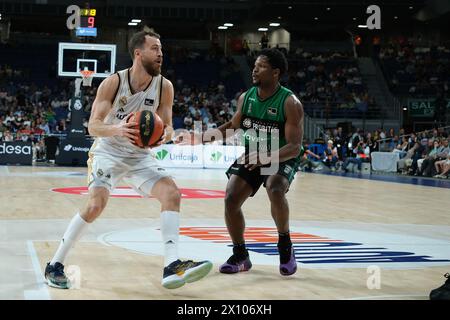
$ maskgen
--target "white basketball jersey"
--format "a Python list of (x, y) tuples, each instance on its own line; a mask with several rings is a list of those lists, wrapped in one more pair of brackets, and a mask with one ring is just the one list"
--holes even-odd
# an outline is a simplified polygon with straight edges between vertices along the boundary
[[(147, 110), (155, 112), (159, 105), (162, 88), (162, 83), (163, 77), (160, 75), (153, 77), (147, 88), (142, 91), (132, 94), (129, 68), (118, 72), (120, 80), (119, 86), (110, 112), (104, 120), (104, 124), (118, 124), (132, 112)], [(114, 136), (112, 137), (98, 137), (91, 148), (91, 152), (98, 152), (107, 153), (122, 157), (140, 157), (147, 156), (152, 153), (150, 149), (140, 148), (134, 145), (125, 137)]]

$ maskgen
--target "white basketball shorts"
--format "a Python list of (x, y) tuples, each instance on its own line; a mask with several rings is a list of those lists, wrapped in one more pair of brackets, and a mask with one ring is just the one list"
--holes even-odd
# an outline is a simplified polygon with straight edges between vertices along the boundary
[(135, 191), (145, 197), (149, 196), (154, 184), (161, 179), (165, 177), (171, 177), (164, 168), (160, 167), (155, 159), (151, 155), (141, 158), (125, 158), (104, 152), (95, 152), (90, 154), (89, 160), (87, 161), (88, 167), (88, 185), (89, 189), (96, 187), (103, 187), (107, 189), (111, 192), (121, 180), (132, 187)]

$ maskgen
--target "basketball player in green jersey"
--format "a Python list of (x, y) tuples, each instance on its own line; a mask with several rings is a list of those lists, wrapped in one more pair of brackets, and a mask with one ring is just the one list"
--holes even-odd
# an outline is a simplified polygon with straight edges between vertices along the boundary
[[(237, 110), (231, 121), (218, 128), (224, 135), (227, 129), (241, 129), (245, 142), (245, 153), (241, 160), (246, 160), (241, 165), (239, 159), (228, 169), (227, 174), (229, 181), (226, 188), (225, 207), (225, 218), (227, 227), (233, 243), (233, 255), (220, 268), (221, 273), (235, 273), (249, 270), (252, 266), (248, 252), (245, 246), (244, 232), (245, 222), (241, 207), (246, 200), (254, 195), (263, 183), (271, 203), (271, 213), (276, 225), (279, 234), (278, 249), (280, 256), (280, 274), (285, 275), (293, 275), (297, 269), (297, 264), (289, 233), (289, 206), (285, 196), (298, 168), (301, 157), (303, 133), (303, 106), (297, 97), (288, 89), (280, 85), (279, 81), (283, 73), (287, 71), (287, 61), (283, 54), (277, 49), (266, 49), (261, 51), (255, 63), (252, 74), (254, 87), (241, 95), (238, 100)], [(261, 146), (272, 140), (275, 132), (278, 132), (279, 142), (278, 155), (268, 163), (263, 164), (257, 152), (252, 152), (248, 141), (258, 141), (258, 151), (262, 151)], [(274, 164), (278, 166), (278, 170), (269, 175), (264, 175), (263, 169)], [(266, 137), (267, 141), (262, 141)]]

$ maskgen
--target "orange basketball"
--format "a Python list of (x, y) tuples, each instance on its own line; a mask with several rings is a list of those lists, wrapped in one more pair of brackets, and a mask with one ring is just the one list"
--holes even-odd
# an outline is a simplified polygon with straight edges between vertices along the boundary
[(128, 120), (128, 122), (136, 122), (137, 126), (133, 128), (139, 130), (136, 136), (135, 141), (136, 145), (142, 148), (151, 146), (160, 140), (164, 132), (164, 124), (161, 118), (154, 112), (146, 110), (135, 112)]

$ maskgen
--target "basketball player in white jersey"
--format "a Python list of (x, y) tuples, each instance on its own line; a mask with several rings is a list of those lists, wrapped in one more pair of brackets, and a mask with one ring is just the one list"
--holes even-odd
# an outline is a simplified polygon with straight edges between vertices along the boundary
[(100, 85), (93, 105), (88, 127), (90, 134), (97, 137), (89, 153), (88, 172), (89, 195), (86, 207), (73, 217), (52, 260), (46, 266), (45, 275), (48, 285), (59, 288), (70, 288), (70, 282), (64, 272), (64, 261), (71, 248), (81, 236), (86, 227), (101, 214), (107, 203), (110, 193), (121, 179), (129, 184), (139, 193), (145, 196), (153, 195), (161, 204), (161, 231), (164, 244), (165, 262), (162, 284), (165, 288), (175, 289), (189, 282), (197, 281), (207, 275), (212, 267), (212, 263), (208, 261), (195, 262), (190, 260), (182, 261), (178, 258), (179, 215), (181, 194), (175, 183), (163, 169), (159, 167), (150, 148), (139, 148), (131, 142), (138, 131), (132, 128), (137, 123), (127, 121), (132, 112), (143, 110), (156, 111), (165, 124), (165, 134), (158, 144), (169, 141), (173, 132), (172, 125), (172, 109), (174, 94), (172, 83), (161, 75), (161, 69), (163, 54), (159, 35), (152, 32), (140, 31), (129, 40), (129, 50), (134, 62), (130, 69), (123, 70), (105, 79)]

